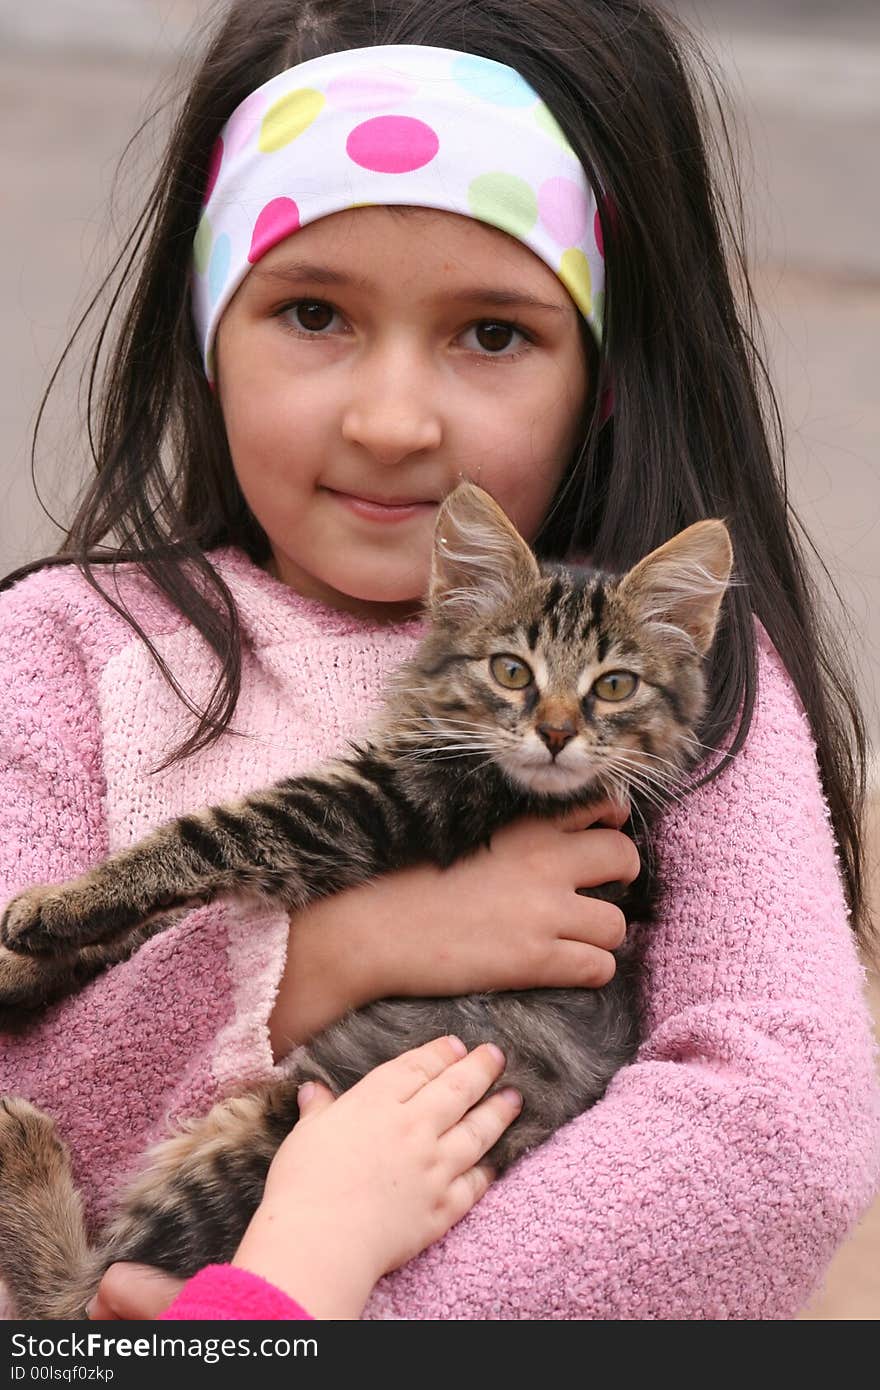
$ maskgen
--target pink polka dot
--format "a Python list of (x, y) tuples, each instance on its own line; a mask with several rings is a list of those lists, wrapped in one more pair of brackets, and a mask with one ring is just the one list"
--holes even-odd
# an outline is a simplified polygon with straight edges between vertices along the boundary
[(417, 84), (405, 78), (378, 73), (370, 74), (341, 76), (328, 83), (325, 92), (329, 104), (339, 109), (367, 110), (391, 106), (414, 95), (417, 89)]
[(220, 170), (224, 153), (223, 139), (218, 137), (213, 148), (210, 160), (204, 201), (207, 203), (215, 186)]
[(267, 106), (267, 97), (263, 92), (258, 91), (253, 93), (241, 103), (230, 120), (226, 129), (226, 144), (227, 158), (237, 154), (244, 146), (257, 137)]
[(294, 201), (285, 197), (278, 197), (266, 204), (260, 213), (255, 224), (248, 259), (249, 263), (254, 263), (285, 238), (300, 229), (299, 209)]
[[(601, 207), (605, 222), (606, 229), (613, 239), (618, 227), (618, 212), (616, 204), (610, 197), (606, 197), (601, 203)], [(600, 254), (604, 257), (604, 239), (601, 225), (599, 219), (599, 211), (597, 207), (594, 222), (594, 233)]]
[(356, 164), (371, 171), (383, 173), (405, 173), (424, 167), (435, 157), (439, 149), (439, 139), (432, 128), (420, 120), (403, 116), (381, 116), (364, 121), (350, 132), (346, 145), (347, 154)]
[(566, 247), (572, 247), (581, 242), (587, 227), (589, 210), (586, 195), (581, 187), (570, 178), (556, 177), (543, 182), (538, 192), (538, 205), (541, 222), (557, 243)]

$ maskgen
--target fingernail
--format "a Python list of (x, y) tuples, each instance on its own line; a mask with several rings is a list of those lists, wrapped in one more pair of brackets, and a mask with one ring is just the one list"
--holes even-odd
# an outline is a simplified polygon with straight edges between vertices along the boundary
[(316, 1085), (312, 1082), (306, 1082), (298, 1088), (297, 1095), (297, 1102), (300, 1107), (309, 1102), (314, 1095), (316, 1090)]
[(522, 1107), (523, 1103), (522, 1095), (513, 1087), (506, 1087), (498, 1093), (503, 1099), (513, 1107), (518, 1109)]
[(94, 1296), (85, 1306), (84, 1312), (87, 1318), (91, 1318), (96, 1299)]
[(494, 1059), (500, 1066), (504, 1066), (506, 1059), (504, 1053), (498, 1046), (493, 1043), (488, 1043), (486, 1045)]
[(448, 1042), (457, 1056), (462, 1057), (467, 1056), (467, 1047), (461, 1039), (455, 1035), (448, 1035)]

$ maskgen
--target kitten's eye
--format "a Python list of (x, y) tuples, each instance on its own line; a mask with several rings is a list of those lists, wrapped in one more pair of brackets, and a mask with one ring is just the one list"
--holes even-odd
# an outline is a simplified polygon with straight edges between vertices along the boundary
[(504, 654), (493, 656), (490, 662), (490, 670), (495, 680), (503, 687), (509, 689), (524, 689), (533, 682), (533, 674), (528, 665), (515, 656)]
[(600, 699), (612, 702), (619, 702), (631, 696), (639, 685), (639, 678), (633, 673), (624, 671), (608, 672), (597, 679), (592, 688), (594, 694)]

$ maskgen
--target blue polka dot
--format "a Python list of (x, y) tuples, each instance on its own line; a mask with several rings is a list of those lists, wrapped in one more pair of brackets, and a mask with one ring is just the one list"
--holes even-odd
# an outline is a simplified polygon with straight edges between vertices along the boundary
[(216, 304), (224, 288), (229, 270), (231, 258), (231, 243), (228, 235), (224, 233), (217, 237), (212, 252), (208, 272), (208, 284), (212, 304)]
[(463, 55), (451, 66), (454, 79), (470, 94), (495, 105), (514, 107), (525, 107), (534, 105), (538, 98), (536, 93), (520, 75), (507, 67), (492, 60), (472, 55)]

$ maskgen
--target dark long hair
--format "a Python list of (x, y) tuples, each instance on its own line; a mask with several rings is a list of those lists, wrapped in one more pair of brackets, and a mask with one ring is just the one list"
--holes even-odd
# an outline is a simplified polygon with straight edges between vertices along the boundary
[[(149, 200), (105, 286), (112, 296), (91, 360), (88, 396), (89, 441), (97, 469), (58, 555), (16, 572), (7, 582), (42, 564), (73, 561), (149, 645), (133, 614), (100, 587), (101, 562), (136, 561), (162, 593), (194, 624), (217, 657), (217, 683), (205, 709), (196, 706), (152, 647), (153, 657), (196, 717), (192, 734), (174, 755), (184, 757), (218, 737), (232, 719), (240, 689), (241, 632), (233, 598), (205, 552), (221, 544), (239, 545), (259, 564), (269, 557), (268, 543), (237, 487), (218, 405), (201, 370), (188, 297), (191, 256), (212, 147), (231, 111), (256, 87), (294, 64), (334, 51), (393, 43), (430, 44), (490, 57), (522, 72), (557, 117), (594, 187), (601, 190), (606, 266), (605, 337), (589, 419), (535, 547), (548, 558), (579, 550), (608, 570), (621, 570), (700, 517), (722, 515), (731, 523), (740, 585), (725, 600), (724, 631), (713, 655), (710, 710), (701, 735), (713, 748), (729, 736), (733, 756), (748, 736), (756, 690), (755, 614), (765, 626), (797, 688), (814, 735), (854, 925), (867, 935), (861, 822), (865, 788), (866, 734), (838, 638), (825, 621), (808, 563), (810, 545), (788, 501), (780, 417), (759, 348), (756, 311), (746, 269), (743, 207), (718, 83), (685, 29), (641, 0), (293, 0), (235, 0), (220, 16), (177, 120)], [(614, 415), (601, 426), (599, 404), (607, 387), (613, 389)], [(128, 304), (112, 344), (108, 324)]]

